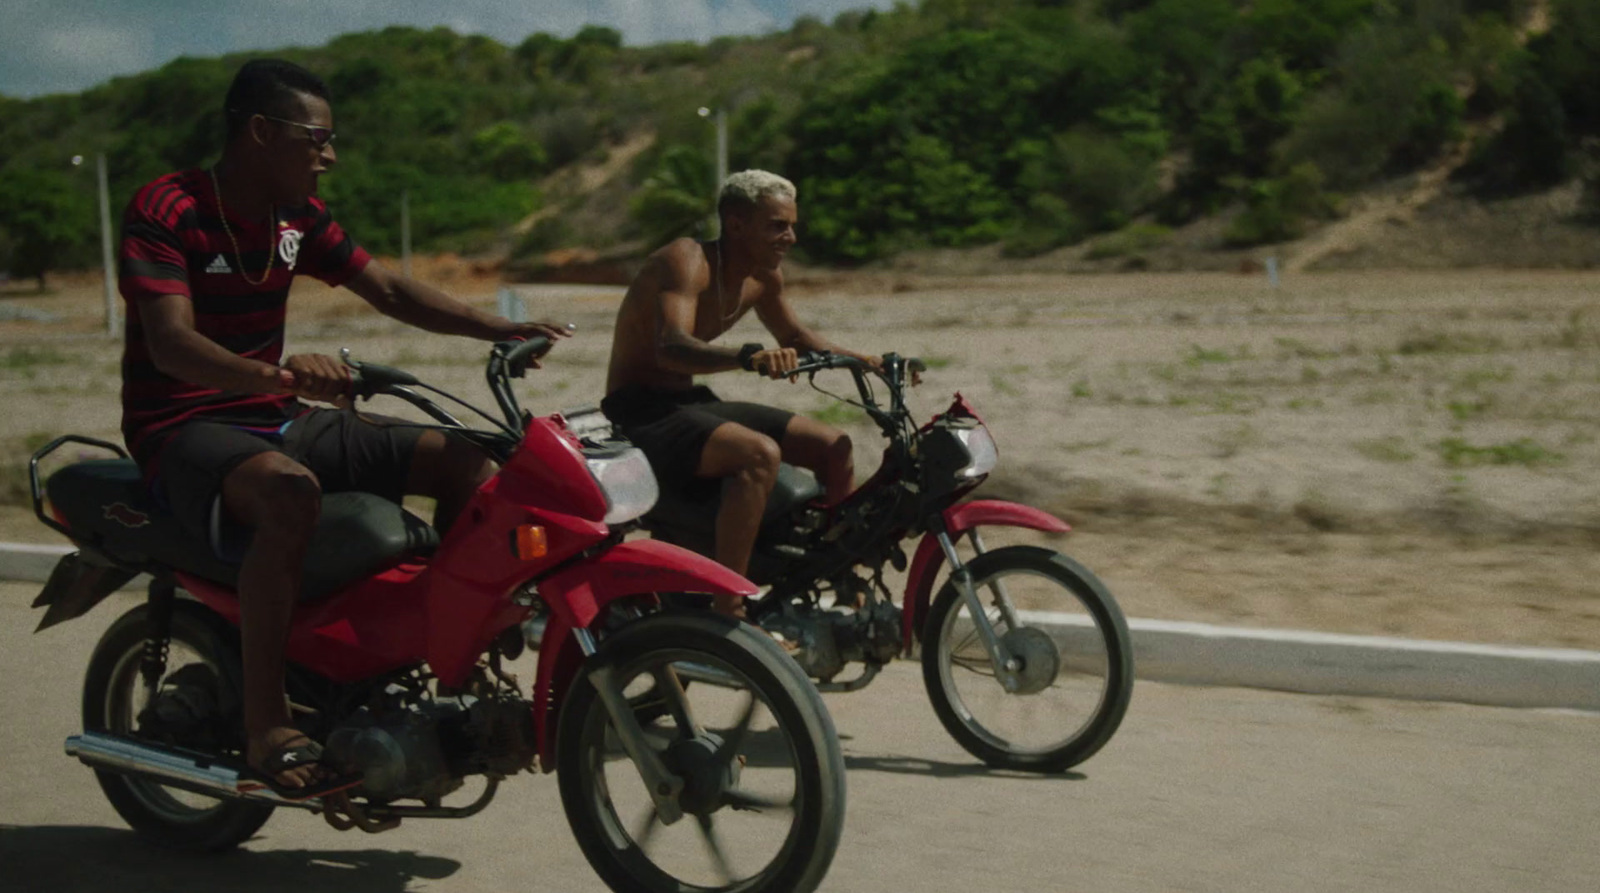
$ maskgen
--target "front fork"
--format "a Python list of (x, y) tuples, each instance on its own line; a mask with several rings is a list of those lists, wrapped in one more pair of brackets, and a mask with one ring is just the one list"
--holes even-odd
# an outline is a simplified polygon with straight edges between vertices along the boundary
[[(668, 769), (656, 751), (651, 748), (634, 711), (617, 683), (614, 669), (603, 661), (586, 675), (595, 687), (623, 747), (638, 770), (663, 825), (673, 824), (684, 816), (679, 798), (685, 786), (685, 780)], [(655, 679), (681, 728), (696, 728), (688, 710), (687, 699), (681, 684), (671, 667), (666, 667)], [(593, 656), (598, 649), (594, 638), (585, 628), (574, 628), (573, 633), (585, 658)]]
[[(1017, 675), (1022, 668), (1022, 661), (1011, 653), (1003, 638), (997, 634), (973, 582), (969, 568), (961, 559), (947, 530), (940, 529), (936, 534), (936, 538), (951, 568), (951, 578), (959, 588), (977, 633), (990, 659), (998, 681), (1007, 692), (1017, 692), (1021, 685)], [(1020, 628), (1015, 607), (1002, 582), (994, 580), (986, 587), (991, 593), (993, 606), (998, 609), (1007, 629), (1014, 630)], [(987, 550), (976, 527), (966, 531), (977, 554), (981, 555)]]

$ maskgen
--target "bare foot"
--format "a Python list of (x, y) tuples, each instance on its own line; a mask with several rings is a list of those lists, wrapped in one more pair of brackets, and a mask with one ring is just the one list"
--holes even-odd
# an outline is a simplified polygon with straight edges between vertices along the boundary
[(258, 771), (272, 776), (278, 785), (288, 788), (303, 788), (323, 778), (323, 772), (315, 762), (315, 757), (306, 758), (306, 748), (315, 748), (315, 742), (294, 727), (274, 727), (262, 735), (252, 737), (246, 755), (248, 764)]

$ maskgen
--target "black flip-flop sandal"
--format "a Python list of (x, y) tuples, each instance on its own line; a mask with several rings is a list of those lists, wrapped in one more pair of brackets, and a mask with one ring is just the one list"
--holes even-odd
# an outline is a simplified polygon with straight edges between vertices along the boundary
[(266, 788), (281, 798), (294, 802), (317, 799), (358, 786), (364, 778), (358, 773), (344, 773), (297, 788), (279, 783), (276, 777), (281, 772), (306, 766), (321, 765), (322, 747), (315, 742), (304, 738), (304, 743), (280, 746), (268, 756), (262, 769), (245, 765), (239, 770), (238, 791), (244, 793)]

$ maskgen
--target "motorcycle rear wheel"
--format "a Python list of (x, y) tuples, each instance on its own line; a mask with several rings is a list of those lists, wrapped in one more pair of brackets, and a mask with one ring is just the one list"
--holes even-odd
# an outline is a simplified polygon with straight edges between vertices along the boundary
[(573, 682), (560, 714), (557, 744), (558, 785), (570, 826), (587, 859), (607, 885), (618, 891), (710, 890), (737, 893), (814, 890), (827, 872), (841, 837), (845, 805), (845, 770), (834, 726), (816, 690), (779, 646), (754, 627), (712, 614), (662, 614), (636, 622), (603, 641), (592, 661), (608, 661), (625, 698), (659, 697), (663, 672), (695, 677), (687, 718), (675, 708), (638, 714), (650, 746), (687, 784), (678, 801), (685, 814), (672, 825), (663, 825), (632, 761), (625, 754), (596, 688), (582, 675)]
[[(255, 834), (275, 810), (271, 805), (234, 800), (222, 800), (165, 786), (157, 782), (96, 769), (97, 780), (114, 809), (139, 834), (162, 845), (191, 852), (216, 852), (232, 849)], [(108, 629), (93, 652), (85, 680), (82, 707), (84, 730), (140, 738), (139, 718), (149, 698), (140, 671), (148, 633), (147, 606), (140, 605), (122, 616)], [(166, 670), (158, 687), (169, 684), (175, 673), (187, 667), (205, 667), (222, 687), (237, 678), (238, 652), (230, 637), (197, 608), (182, 602), (174, 605)], [(191, 671), (190, 678), (204, 678), (204, 674)]]
[[(1131, 698), (1134, 677), (1131, 639), (1122, 612), (1105, 586), (1086, 568), (1061, 553), (1030, 546), (1012, 546), (981, 554), (966, 565), (990, 625), (1021, 660), (1018, 692), (1005, 691), (977, 632), (961, 586), (949, 578), (933, 601), (923, 629), (922, 664), (925, 685), (939, 720), (962, 748), (995, 768), (1046, 773), (1063, 771), (1088, 759), (1109, 741), (1121, 723)], [(996, 605), (998, 587), (1013, 601), (1018, 622), (1014, 630)]]

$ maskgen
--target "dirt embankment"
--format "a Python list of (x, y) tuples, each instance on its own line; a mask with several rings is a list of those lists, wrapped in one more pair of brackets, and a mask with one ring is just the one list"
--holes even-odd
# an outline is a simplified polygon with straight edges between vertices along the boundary
[[(1104, 577), (1133, 616), (1451, 639), (1600, 648), (1600, 379), (1600, 274), (1541, 272), (1285, 273), (1275, 289), (1264, 275), (1208, 274), (940, 276), (897, 269), (847, 276), (796, 269), (791, 275), (800, 316), (849, 348), (921, 355), (931, 369), (913, 399), (918, 416), (932, 415), (958, 390), (975, 403), (1001, 445), (1001, 467), (981, 493), (1020, 499), (1067, 517), (1078, 530), (1058, 544)], [(11, 408), (0, 421), (0, 439), (13, 475), (29, 444), (62, 430), (116, 437), (119, 351), (98, 335), (101, 296), (92, 281), (48, 296), (5, 296), (4, 303), (46, 309), (60, 321), (0, 323), (0, 395)], [(451, 339), (416, 335), (376, 316), (352, 296), (311, 284), (291, 298), (291, 348), (329, 352), (348, 345), (364, 358), (397, 364), (471, 398), (482, 397), (482, 351)], [(532, 316), (577, 324), (579, 332), (524, 387), (530, 403), (542, 413), (596, 402), (601, 394), (617, 287), (521, 287)], [(727, 397), (775, 403), (844, 427), (856, 442), (858, 469), (875, 468), (880, 439), (858, 413), (809, 388), (728, 375), (714, 383)], [(437, 260), (417, 272), (490, 308), (500, 284), (489, 271)], [(0, 540), (50, 538), (20, 505), (0, 511)], [(748, 320), (726, 338), (753, 341), (763, 334)], [(848, 383), (818, 381), (836, 394)]]

